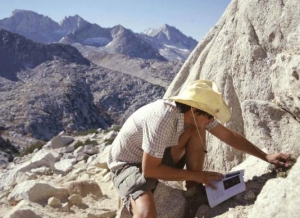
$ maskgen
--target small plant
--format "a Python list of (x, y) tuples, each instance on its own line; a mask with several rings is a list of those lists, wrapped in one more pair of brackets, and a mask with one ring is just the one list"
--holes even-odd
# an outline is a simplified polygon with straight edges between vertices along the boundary
[(40, 150), (45, 144), (45, 142), (43, 141), (39, 141), (41, 140), (38, 141), (31, 145), (27, 147), (23, 150), (21, 151), (19, 155), (20, 157), (33, 153), (33, 151), (37, 149)]
[(79, 147), (84, 145), (85, 144), (81, 141), (79, 140), (74, 144), (74, 148), (77, 149)]
[(85, 136), (89, 134), (97, 133), (97, 129), (89, 129), (89, 130), (77, 132), (76, 131), (75, 136)]
[(7, 139), (5, 140), (0, 134), (0, 151), (3, 151), (9, 154), (14, 155), (12, 154), (17, 154), (19, 152), (17, 148), (11, 143), (9, 139)]
[(104, 141), (109, 143), (107, 144), (112, 144), (114, 140), (115, 139), (107, 139)]
[(86, 139), (84, 142), (79, 140), (74, 144), (74, 148), (76, 149), (81, 146), (87, 145), (91, 145), (95, 146), (99, 144), (97, 143), (99, 142), (95, 141), (89, 139)]
[(288, 175), (292, 167), (296, 162), (297, 159), (295, 158), (291, 158), (291, 160), (287, 162), (287, 166), (283, 167), (277, 167), (273, 165), (270, 165), (269, 168), (272, 172), (272, 173), (276, 174), (276, 177), (279, 178), (279, 177), (286, 178)]
[(86, 145), (90, 144), (94, 146), (98, 145), (98, 142), (93, 140), (87, 139), (84, 144)]

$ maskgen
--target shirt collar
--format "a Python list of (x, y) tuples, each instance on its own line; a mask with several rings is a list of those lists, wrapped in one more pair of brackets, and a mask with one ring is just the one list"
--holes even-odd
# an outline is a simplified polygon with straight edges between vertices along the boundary
[(177, 120), (178, 118), (177, 127), (177, 132), (183, 132), (184, 128), (184, 114), (179, 112), (178, 111)]
[(182, 133), (184, 130), (184, 113), (180, 113), (178, 109), (177, 110), (175, 101), (167, 99), (164, 99), (165, 103), (167, 103), (171, 105), (176, 108), (177, 125), (177, 132), (178, 132)]

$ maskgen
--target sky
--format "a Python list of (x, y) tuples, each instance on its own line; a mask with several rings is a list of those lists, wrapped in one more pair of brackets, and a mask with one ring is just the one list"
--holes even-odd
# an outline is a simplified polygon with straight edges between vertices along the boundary
[(102, 27), (112, 27), (120, 25), (137, 33), (140, 33), (150, 28), (158, 29), (165, 24), (176, 27), (184, 34), (192, 37), (199, 42), (217, 22), (225, 11), (231, 0), (0, 0), (0, 19), (8, 18), (14, 9), (30, 10), (48, 17), (59, 23), (64, 17), (78, 15), (90, 23), (95, 23)]

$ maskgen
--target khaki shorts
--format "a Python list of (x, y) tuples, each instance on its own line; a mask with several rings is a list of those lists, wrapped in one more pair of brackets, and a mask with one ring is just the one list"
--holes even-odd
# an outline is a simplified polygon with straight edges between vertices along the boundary
[[(157, 179), (147, 178), (143, 175), (142, 170), (141, 164), (127, 164), (122, 168), (111, 173), (113, 182), (115, 187), (122, 199), (129, 212), (130, 212), (130, 199), (136, 200), (140, 196), (147, 191), (154, 191), (158, 181)], [(185, 164), (184, 157), (176, 164), (174, 162), (171, 155), (170, 148), (167, 148), (165, 151), (162, 162), (164, 164), (174, 168), (183, 168)]]

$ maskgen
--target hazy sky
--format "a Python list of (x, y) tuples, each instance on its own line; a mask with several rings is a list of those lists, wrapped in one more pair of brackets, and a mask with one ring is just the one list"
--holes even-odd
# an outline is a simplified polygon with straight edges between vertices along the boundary
[(224, 12), (231, 0), (0, 0), (0, 20), (10, 16), (12, 11), (16, 9), (30, 10), (49, 17), (58, 23), (66, 16), (78, 15), (89, 22), (98, 24), (102, 27), (112, 27), (119, 24), (135, 32), (139, 33), (149, 28), (158, 28), (166, 24), (174, 26), (187, 36), (190, 36), (199, 41), (204, 37), (212, 26), (215, 25)]

